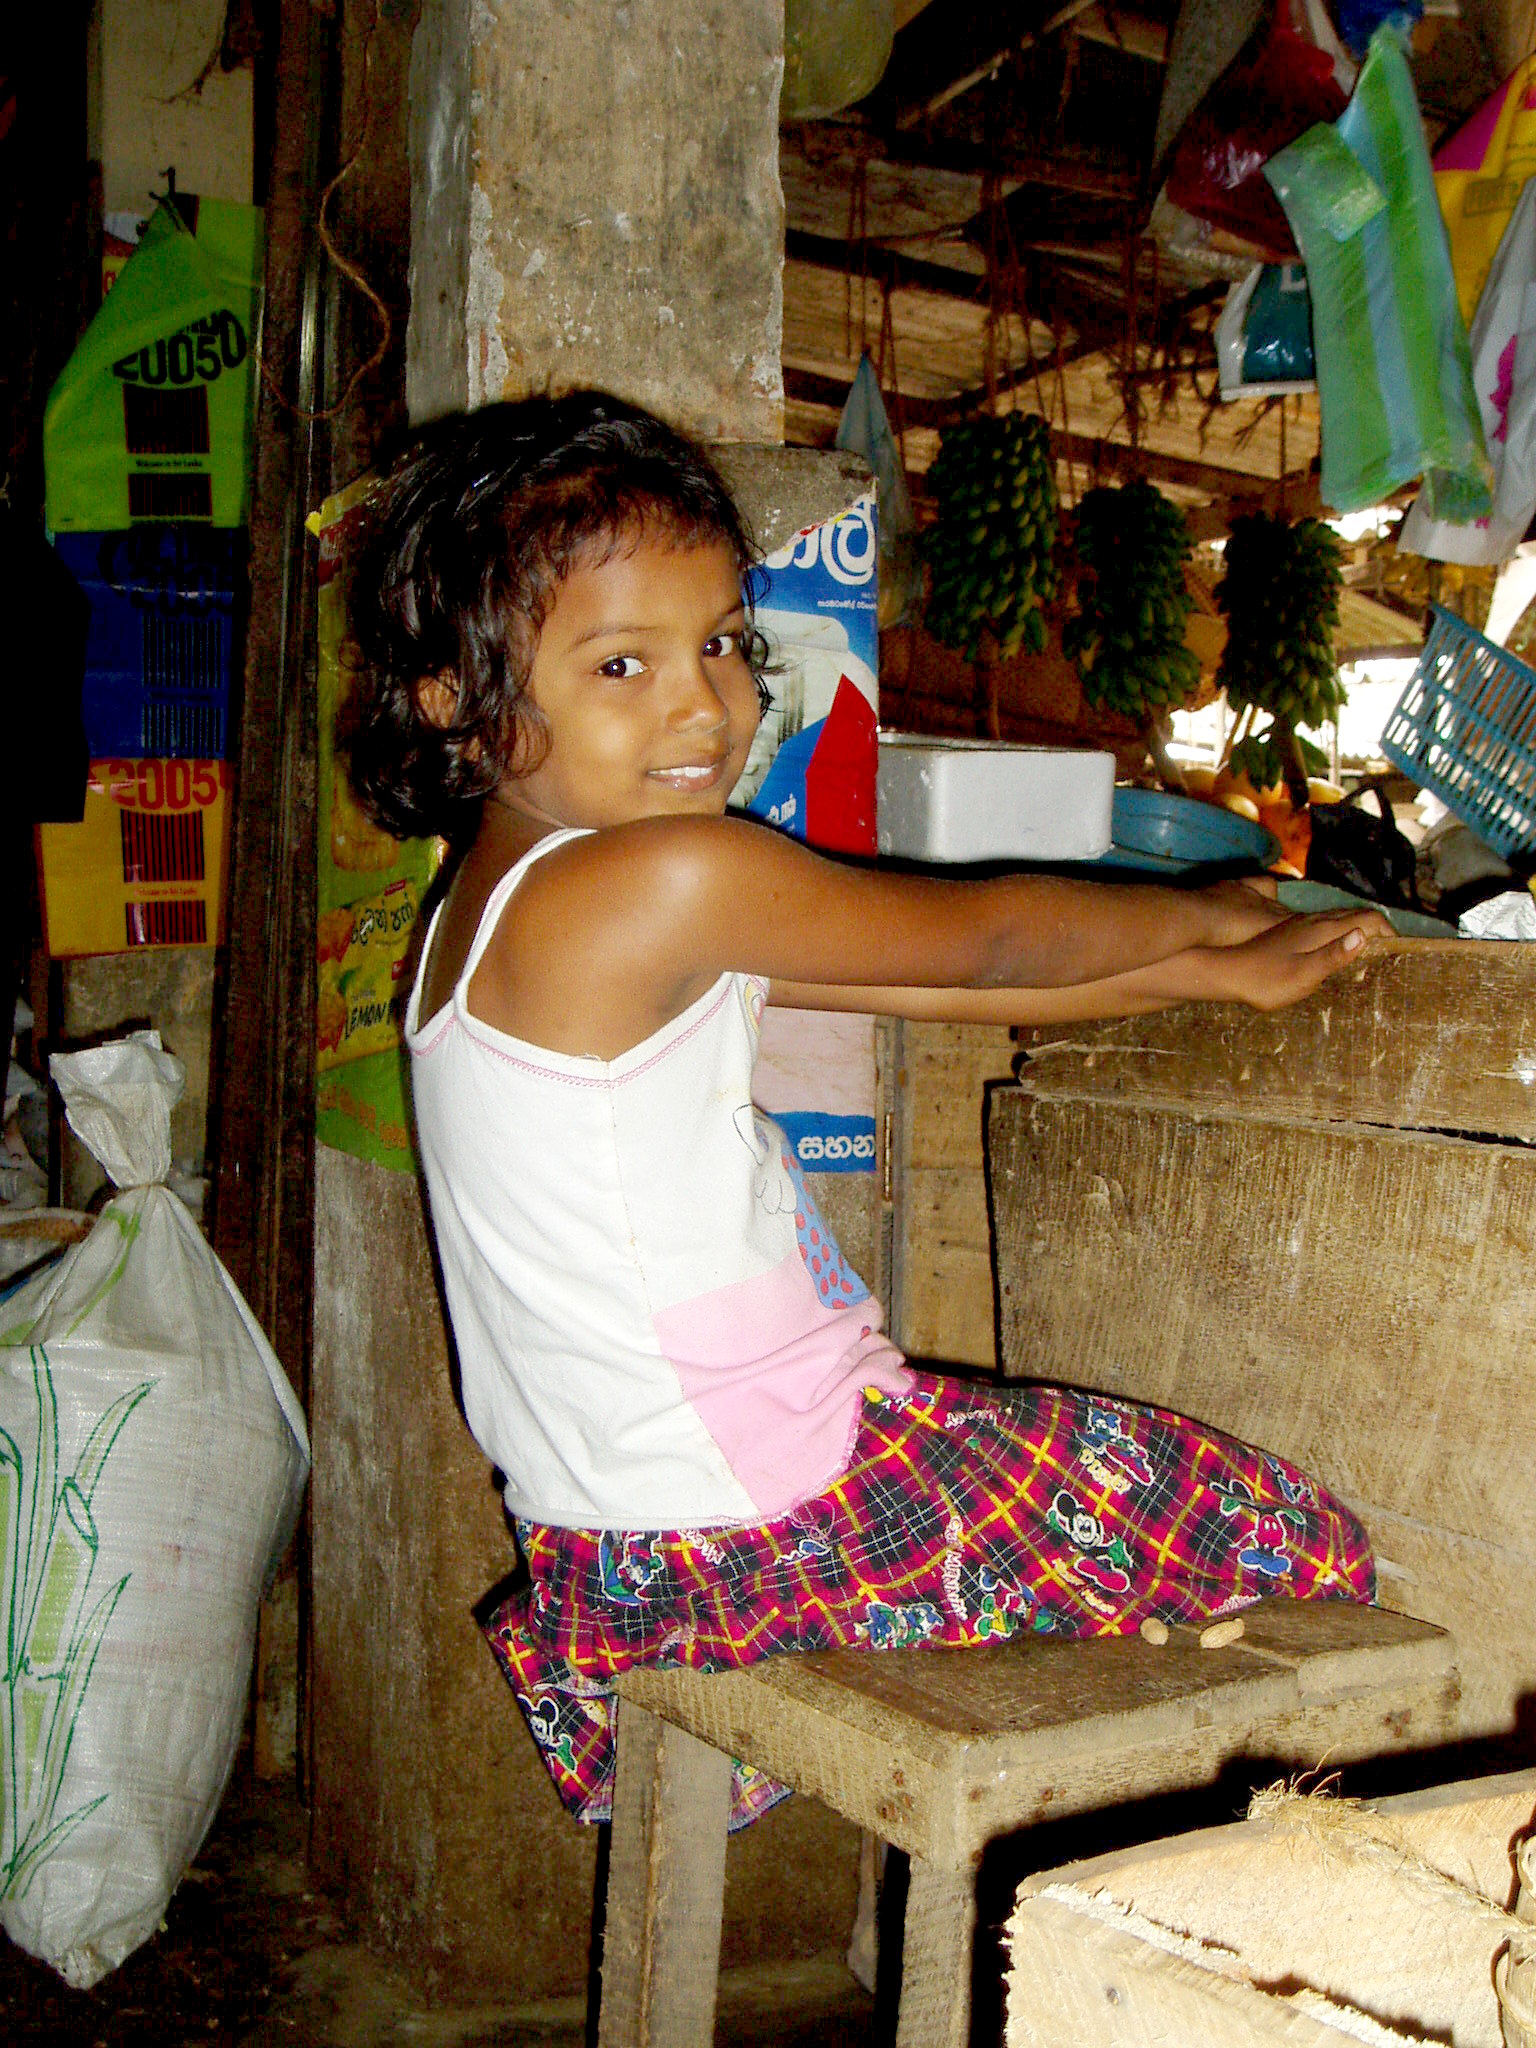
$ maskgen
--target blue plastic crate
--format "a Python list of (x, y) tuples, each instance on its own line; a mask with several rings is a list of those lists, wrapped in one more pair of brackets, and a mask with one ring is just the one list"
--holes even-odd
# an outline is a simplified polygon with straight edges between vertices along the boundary
[(1435, 794), (1501, 857), (1536, 851), (1536, 671), (1436, 605), (1432, 626), (1410, 682), (1382, 733), (1382, 749), (1387, 758), (1422, 787)]
[(91, 608), (82, 707), (91, 759), (159, 757), (226, 758), (231, 746), (230, 713), (236, 644), (235, 599), (244, 564), (244, 534), (233, 530), (142, 526), (120, 531), (58, 534), (54, 546), (86, 593)]

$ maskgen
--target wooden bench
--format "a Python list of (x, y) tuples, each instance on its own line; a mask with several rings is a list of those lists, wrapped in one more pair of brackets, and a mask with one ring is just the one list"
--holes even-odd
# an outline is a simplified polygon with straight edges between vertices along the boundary
[(1037, 1822), (1208, 1784), (1234, 1759), (1258, 1759), (1279, 1772), (1437, 1745), (1454, 1729), (1457, 1689), (1450, 1637), (1407, 1616), (1345, 1604), (1269, 1600), (1247, 1611), (1241, 1641), (1203, 1650), (1196, 1629), (1176, 1628), (1161, 1648), (1134, 1637), (1067, 1643), (1038, 1638), (973, 1650), (847, 1651), (775, 1658), (739, 1673), (638, 1669), (620, 1679), (618, 1766), (601, 1984), (600, 2048), (706, 2048), (713, 2036), (731, 1757), (750, 1761), (910, 1855), (898, 2048), (963, 2048), (968, 2036), (975, 1869), (989, 1841)]

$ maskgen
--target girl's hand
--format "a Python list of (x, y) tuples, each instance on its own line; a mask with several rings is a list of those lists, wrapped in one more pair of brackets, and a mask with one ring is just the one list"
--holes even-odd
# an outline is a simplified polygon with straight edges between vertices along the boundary
[(1276, 925), (1287, 920), (1288, 914), (1277, 902), (1277, 884), (1272, 877), (1265, 875), (1242, 880), (1230, 880), (1217, 883), (1199, 892), (1209, 903), (1212, 913), (1213, 932), (1204, 943), (1213, 947), (1230, 947), (1244, 944)]
[(1199, 967), (1205, 999), (1239, 1001), (1261, 1011), (1273, 1011), (1302, 998), (1359, 955), (1369, 939), (1391, 936), (1391, 925), (1379, 911), (1349, 911), (1287, 916), (1246, 940), (1201, 951)]

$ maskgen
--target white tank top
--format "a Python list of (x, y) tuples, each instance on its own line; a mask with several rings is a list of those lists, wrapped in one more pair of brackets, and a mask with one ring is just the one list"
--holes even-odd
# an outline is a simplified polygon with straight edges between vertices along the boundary
[(846, 1465), (866, 1384), (899, 1393), (910, 1383), (899, 1352), (881, 1335), (879, 1309), (828, 1234), (780, 1133), (752, 1104), (749, 1090), (767, 984), (728, 973), (675, 1020), (614, 1060), (563, 1055), (508, 1036), (470, 1015), (466, 991), (507, 901), (532, 862), (579, 834), (563, 830), (540, 841), (493, 889), (453, 995), (432, 1019), (420, 1021), (421, 980), (437, 923), (434, 918), (406, 1018), (418, 1134), (470, 1430), (505, 1477), (505, 1499), (513, 1513), (556, 1526), (663, 1529), (770, 1520), (824, 1488)]

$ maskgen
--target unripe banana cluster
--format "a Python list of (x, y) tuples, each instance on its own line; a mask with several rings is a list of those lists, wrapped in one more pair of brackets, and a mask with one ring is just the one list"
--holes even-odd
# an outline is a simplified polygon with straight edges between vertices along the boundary
[[(1336, 717), (1347, 695), (1339, 678), (1334, 648), (1342, 582), (1342, 544), (1326, 523), (1310, 517), (1293, 524), (1277, 514), (1255, 513), (1235, 518), (1225, 552), (1225, 572), (1215, 596), (1228, 621), (1229, 637), (1217, 678), (1235, 711), (1251, 708), (1272, 715), (1274, 740), (1301, 727), (1315, 728)], [(1304, 744), (1300, 754), (1314, 768), (1323, 757)], [(1269, 767), (1278, 772), (1280, 756), (1266, 735), (1265, 746), (1276, 755)]]
[(974, 661), (986, 652), (989, 633), (1001, 658), (1044, 651), (1047, 638), (1042, 606), (1057, 590), (1054, 560), (1058, 507), (1048, 425), (1040, 416), (1016, 414), (980, 417), (947, 431), (927, 477), (938, 502), (938, 517), (927, 538), (925, 553), (931, 576), (925, 623), (935, 637)]
[(1064, 629), (1063, 648), (1075, 665), (1088, 701), (1141, 723), (1187, 701), (1199, 684), (1199, 657), (1185, 645), (1186, 623), (1192, 604), (1183, 576), (1192, 551), (1184, 514), (1148, 482), (1139, 480), (1121, 487), (1098, 486), (1086, 493), (1077, 508), (1078, 610)]

